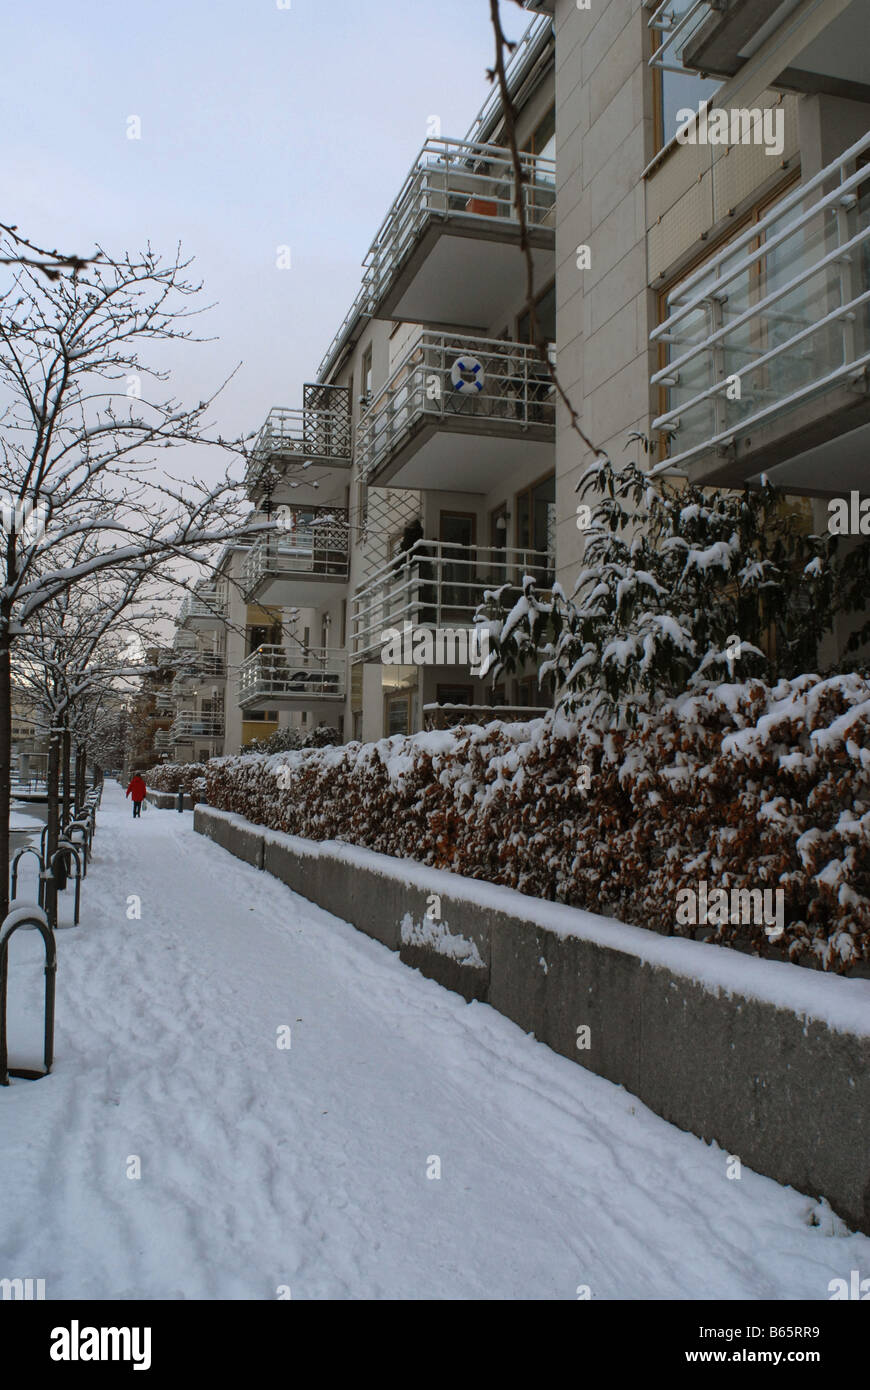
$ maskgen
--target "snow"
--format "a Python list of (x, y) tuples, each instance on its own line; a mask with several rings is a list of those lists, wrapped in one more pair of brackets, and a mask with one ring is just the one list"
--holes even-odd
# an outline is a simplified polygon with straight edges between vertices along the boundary
[(484, 964), (475, 943), (459, 934), (449, 932), (449, 923), (442, 921), (433, 921), (426, 919), (418, 923), (413, 920), (410, 913), (406, 913), (400, 927), (402, 943), (415, 946), (428, 946), (437, 953), (472, 968), (483, 968)]
[[(117, 786), (108, 784), (83, 897), (83, 927), (59, 931), (56, 1061), (52, 1077), (0, 1091), (0, 1181), (15, 1200), (5, 1206), (0, 1237), (0, 1275), (45, 1278), (47, 1299), (274, 1299), (279, 1285), (290, 1285), (293, 1299), (576, 1299), (577, 1285), (588, 1284), (594, 1299), (829, 1299), (828, 1281), (870, 1268), (870, 1238), (845, 1233), (825, 1205), (743, 1168), (740, 1180), (727, 1180), (725, 1152), (667, 1124), (626, 1092), (553, 1053), (485, 1005), (466, 1003), (403, 965), (396, 955), (193, 833), (191, 815), (152, 810), (135, 822)], [(21, 932), (13, 940), (10, 1004), (31, 971), (35, 1005), (41, 1006), (40, 941)], [(283, 1026), (292, 1029), (289, 1050), (275, 1045)], [(425, 1176), (435, 1155), (442, 1161), (440, 1180)], [(141, 1179), (126, 1176), (133, 1155), (141, 1160)], [(141, 919), (127, 917), (134, 895), (141, 900)]]
[(36, 829), (41, 831), (45, 824), (45, 820), (21, 813), (13, 805), (12, 814), (13, 819), (10, 825), (10, 832), (24, 832)]
[(0, 944), (23, 922), (34, 923), (40, 923), (45, 926), (49, 925), (48, 919), (45, 913), (37, 904), (24, 902), (10, 911), (0, 925)]
[(261, 829), (235, 813), (210, 810), (209, 815), (263, 834), (265, 842), (284, 847), (303, 857), (327, 857), (381, 872), (424, 893), (449, 899), (458, 897), (494, 912), (516, 915), (563, 938), (576, 937), (618, 950), (687, 978), (714, 995), (753, 999), (791, 1010), (806, 1021), (817, 1021), (838, 1032), (870, 1037), (870, 980), (843, 978), (790, 963), (761, 959), (724, 947), (677, 937), (669, 937), (566, 905), (536, 899), (509, 888), (469, 878), (336, 841), (311, 842), (282, 832)]

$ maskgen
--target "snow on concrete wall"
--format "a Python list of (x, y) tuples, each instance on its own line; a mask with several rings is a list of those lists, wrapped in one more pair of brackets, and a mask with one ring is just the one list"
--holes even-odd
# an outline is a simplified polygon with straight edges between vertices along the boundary
[(665, 1119), (722, 1147), (754, 1169), (812, 1196), (823, 1196), (848, 1223), (870, 1234), (870, 982), (810, 972), (787, 962), (766, 961), (703, 943), (654, 935), (639, 928), (504, 888), (336, 842), (312, 842), (254, 825), (240, 816), (200, 806), (194, 812), (195, 828), (248, 862), (263, 866), (297, 892), (398, 952), (404, 961), (470, 1000), (484, 1001), (561, 1054), (626, 1088)]

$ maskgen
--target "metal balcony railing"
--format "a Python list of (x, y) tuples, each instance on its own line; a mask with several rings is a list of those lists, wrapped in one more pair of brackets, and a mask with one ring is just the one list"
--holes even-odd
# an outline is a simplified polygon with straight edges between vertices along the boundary
[(204, 716), (192, 711), (183, 711), (178, 714), (169, 730), (173, 743), (189, 741), (196, 738), (216, 739), (224, 737), (224, 717), (222, 713)]
[(352, 305), (330, 344), (319, 365), (317, 374), (320, 379), (330, 369), (351, 333), (355, 324), (362, 319), (371, 317), (370, 311), (371, 299), (368, 276), (364, 274), (362, 283)]
[(547, 367), (531, 345), (424, 331), (406, 351), (380, 395), (359, 421), (357, 433), (357, 464), (365, 478), (375, 472), (419, 425), (428, 422), (450, 423), (460, 416), (465, 420), (480, 420), (481, 428), (490, 432), (487, 422), (498, 420), (546, 438), (555, 428), (555, 392)]
[(179, 625), (183, 626), (188, 622), (200, 619), (215, 619), (224, 618), (226, 612), (225, 601), (216, 586), (204, 586), (197, 589), (195, 594), (188, 595), (181, 604), (177, 620)]
[(173, 739), (171, 729), (169, 730), (160, 730), (155, 733), (153, 741), (153, 745), (156, 752), (167, 752), (171, 751), (173, 744)]
[[(548, 14), (540, 16), (532, 21), (515, 46), (507, 62), (505, 73), (509, 91), (514, 94), (518, 85), (545, 45), (552, 29), (553, 2), (537, 4), (532, 0), (525, 0), (525, 8), (547, 10)], [(501, 110), (501, 97), (499, 84), (495, 82), (465, 137), (469, 141), (476, 141), (494, 122)]]
[(175, 706), (175, 698), (170, 687), (157, 692), (155, 696), (154, 709), (155, 715), (159, 716), (168, 712), (174, 712)]
[(343, 699), (346, 689), (346, 654), (343, 650), (263, 645), (241, 664), (238, 680), (238, 699), (241, 706), (288, 699), (298, 700)]
[(191, 652), (196, 651), (197, 647), (197, 639), (194, 633), (178, 627), (173, 635), (172, 646), (172, 652), (175, 657), (184, 656)]
[(261, 482), (264, 470), (270, 463), (277, 462), (319, 460), (349, 466), (352, 454), (352, 439), (350, 393), (348, 387), (309, 383), (303, 387), (303, 409), (276, 407), (270, 411), (254, 445), (246, 476), (248, 486)]
[[(383, 297), (419, 234), (430, 220), (491, 229), (495, 222), (519, 228), (519, 218), (516, 205), (516, 181), (512, 153), (504, 147), (452, 139), (427, 139), (365, 258), (372, 313)], [(529, 228), (554, 224), (555, 184), (555, 160), (521, 151), (521, 196)]]
[(503, 590), (502, 605), (521, 592), (524, 575), (534, 576), (539, 588), (548, 589), (554, 581), (555, 559), (553, 552), (523, 549), (471, 546), (421, 539), (376, 571), (365, 585), (355, 592), (352, 602), (352, 631), (353, 659), (360, 660), (383, 648), (390, 628), (402, 632), (405, 622), (417, 627), (448, 629), (473, 626), (475, 612), (484, 604), (486, 591)]
[(221, 654), (212, 655), (199, 652), (192, 652), (189, 659), (174, 677), (171, 688), (172, 697), (177, 698), (188, 693), (191, 687), (197, 684), (211, 682), (220, 683), (226, 679), (225, 657)]
[(255, 542), (245, 557), (242, 572), (242, 585), (246, 595), (252, 594), (265, 577), (317, 576), (333, 578), (338, 582), (347, 580), (349, 561), (349, 530), (347, 510), (342, 508), (284, 506), (277, 509), (276, 518), (280, 523), (280, 530), (268, 533)]
[(870, 132), (835, 161), (777, 203), (767, 216), (720, 250), (679, 286), (668, 317), (650, 336), (667, 351), (667, 364), (651, 376), (652, 383), (667, 391), (667, 409), (654, 420), (652, 428), (669, 436), (669, 462), (676, 465), (711, 451), (725, 453), (739, 436), (833, 386), (864, 383), (870, 358), (870, 171), (855, 164), (870, 151)]

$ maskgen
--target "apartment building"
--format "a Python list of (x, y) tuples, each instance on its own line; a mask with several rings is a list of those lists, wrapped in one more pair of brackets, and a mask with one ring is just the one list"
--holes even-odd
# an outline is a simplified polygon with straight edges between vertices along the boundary
[(197, 583), (179, 608), (172, 650), (174, 673), (170, 687), (160, 695), (175, 716), (165, 733), (154, 736), (157, 755), (181, 762), (202, 761), (268, 738), (281, 727), (296, 725), (304, 729), (316, 711), (291, 698), (275, 698), (314, 657), (311, 642), (312, 612), (303, 606), (285, 609), (276, 598), (276, 590), (257, 535), (244, 543), (225, 546), (210, 577)]
[(12, 781), (26, 783), (34, 779), (43, 780), (46, 773), (48, 757), (48, 743), (46, 714), (37, 698), (25, 688), (13, 685), (11, 695), (11, 759)]
[[(630, 447), (643, 465), (703, 483), (741, 486), (766, 474), (800, 501), (817, 530), (826, 524), (828, 499), (868, 489), (870, 301), (870, 0), (525, 0), (534, 18), (508, 63), (523, 173), (522, 193), (534, 266), (538, 325), (587, 437), (619, 461)], [(273, 408), (261, 431), (246, 482), (259, 517), (280, 521), (280, 530), (251, 541), (235, 580), (249, 613), (242, 626), (264, 640), (246, 645), (233, 687), (220, 688), (220, 735), (193, 742), (199, 755), (241, 743), (250, 715), (334, 725), (343, 737), (368, 740), (454, 721), (538, 710), (545, 704), (533, 671), (518, 672), (495, 688), (481, 679), (465, 636), (492, 589), (515, 598), (526, 573), (570, 591), (583, 559), (575, 487), (590, 458), (531, 340), (512, 165), (498, 92), (492, 89), (464, 138), (433, 133), (423, 144), (365, 255), (359, 292), (297, 407)], [(286, 622), (256, 634), (250, 612), (303, 614), (304, 634), (288, 641)], [(202, 726), (203, 704), (184, 712)], [(453, 634), (439, 646), (424, 634)]]
[(173, 654), (171, 648), (154, 646), (145, 651), (145, 661), (150, 670), (141, 679), (139, 689), (130, 702), (131, 721), (129, 759), (133, 768), (146, 768), (170, 754), (169, 730), (174, 713), (174, 701), (171, 691), (173, 672)]
[[(281, 518), (281, 531), (255, 545), (247, 561), (248, 595), (257, 601), (310, 606), (319, 647), (307, 663), (273, 646), (251, 656), (239, 679), (242, 695), (264, 675), (278, 705), (304, 702), (312, 720), (332, 723), (345, 736), (369, 740), (471, 715), (539, 710), (544, 706), (532, 671), (492, 688), (479, 675), (480, 652), (469, 638), (488, 589), (519, 595), (523, 574), (534, 573), (545, 586), (555, 575), (555, 399), (549, 374), (531, 342), (510, 153), (499, 143), (500, 103), (491, 93), (464, 139), (434, 134), (424, 142), (365, 258), (360, 291), (304, 395), (302, 409), (275, 408), (262, 428), (249, 477), (249, 494), (262, 515)], [(512, 58), (509, 75), (519, 108), (525, 204), (539, 285), (538, 316), (548, 341), (555, 341), (555, 44), (551, 21), (537, 17)]]
[[(620, 459), (632, 430), (650, 440), (649, 462), (701, 483), (741, 487), (765, 474), (783, 489), (804, 499), (816, 530), (826, 526), (828, 498), (867, 488), (870, 265), (870, 83), (869, 0), (609, 0), (580, 11), (572, 0), (546, 4), (556, 26), (557, 190), (557, 333), (560, 375), (591, 439)], [(559, 577), (569, 581), (581, 558), (582, 540), (574, 523), (576, 481), (586, 460), (562, 415), (557, 424), (557, 544)]]

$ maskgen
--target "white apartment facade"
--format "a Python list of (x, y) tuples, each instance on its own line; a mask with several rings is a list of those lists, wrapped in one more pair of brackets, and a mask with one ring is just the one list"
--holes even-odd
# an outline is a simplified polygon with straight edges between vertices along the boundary
[[(766, 472), (820, 530), (832, 497), (867, 491), (870, 435), (870, 167), (870, 0), (587, 0), (525, 0), (535, 17), (508, 66), (524, 170), (523, 193), (534, 260), (538, 322), (586, 435), (618, 461), (630, 446), (643, 464), (703, 483), (740, 486)], [(545, 705), (532, 672), (520, 672), (493, 691), (465, 661), (434, 665), (412, 639), (420, 629), (467, 630), (490, 588), (510, 599), (530, 572), (544, 588), (557, 577), (569, 593), (583, 557), (575, 485), (590, 460), (530, 341), (511, 163), (497, 94), (492, 91), (464, 139), (427, 139), (365, 257), (360, 291), (297, 409), (275, 408), (262, 430), (247, 484), (260, 515), (282, 518), (278, 535), (255, 542), (244, 558), (241, 591), (246, 603), (305, 615), (305, 652), (283, 638), (242, 654), (234, 697), (227, 687), (224, 747), (234, 748), (242, 724), (228, 713), (234, 701), (290, 719), (332, 723), (346, 740), (412, 731), (470, 713), (525, 711)], [(411, 629), (400, 663), (382, 660), (386, 635)]]

